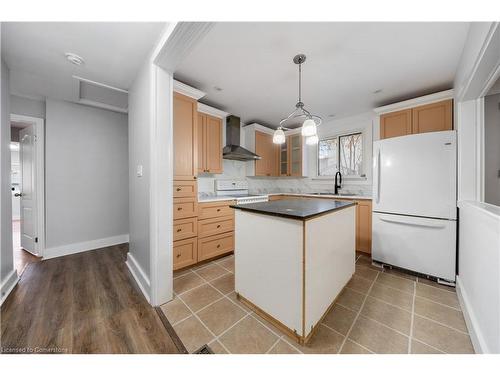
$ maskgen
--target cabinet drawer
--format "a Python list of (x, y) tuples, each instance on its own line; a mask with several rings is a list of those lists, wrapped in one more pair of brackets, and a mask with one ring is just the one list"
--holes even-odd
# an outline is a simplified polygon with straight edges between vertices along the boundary
[(234, 212), (232, 208), (228, 207), (234, 202), (230, 201), (225, 201), (221, 202), (200, 203), (198, 212), (199, 220), (207, 219), (226, 216), (233, 216)]
[(195, 264), (197, 261), (197, 238), (193, 238), (189, 239), (176, 241), (173, 244), (173, 269), (175, 270)]
[(173, 207), (174, 211), (173, 216), (174, 220), (184, 218), (193, 217), (197, 216), (197, 203), (196, 198), (174, 198), (174, 202)]
[(200, 238), (202, 238), (223, 233), (230, 232), (234, 231), (234, 216), (227, 216), (229, 217), (215, 218), (198, 221), (198, 234)]
[(198, 239), (198, 261), (206, 260), (211, 258), (217, 256), (230, 252), (234, 250), (234, 232), (233, 232), (212, 236), (200, 239)]
[(198, 230), (197, 221), (197, 217), (191, 218), (174, 220), (173, 225), (173, 240), (175, 241), (184, 239), (197, 236), (197, 228)]
[(173, 190), (173, 198), (177, 198), (196, 197), (196, 192), (197, 182), (195, 181), (174, 181)]

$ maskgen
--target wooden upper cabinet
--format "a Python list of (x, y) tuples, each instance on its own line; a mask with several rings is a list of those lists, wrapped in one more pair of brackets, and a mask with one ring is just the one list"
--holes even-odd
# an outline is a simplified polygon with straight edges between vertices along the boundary
[(197, 169), (198, 173), (202, 173), (206, 171), (206, 167), (204, 163), (205, 143), (206, 136), (204, 134), (204, 128), (205, 130), (204, 124), (205, 118), (202, 113), (198, 113), (197, 118), (197, 132), (198, 136), (197, 149)]
[(412, 133), (416, 134), (419, 133), (432, 132), (450, 130), (453, 128), (452, 121), (452, 99), (413, 108), (412, 111)]
[(402, 136), (412, 134), (451, 130), (453, 129), (453, 100), (449, 99), (438, 102), (428, 104), (399, 111), (387, 113), (380, 116), (380, 139)]
[(215, 173), (219, 174), (223, 173), (222, 150), (222, 120), (218, 118), (202, 113), (198, 113), (198, 136), (199, 140), (198, 145), (198, 173)]
[(205, 132), (206, 144), (206, 156), (205, 161), (207, 170), (211, 173), (217, 173), (219, 174), (223, 173), (222, 150), (223, 149), (222, 142), (222, 120), (218, 118), (210, 116), (206, 116), (206, 128)]
[(261, 159), (255, 161), (255, 176), (278, 176), (278, 154), (277, 147), (272, 141), (273, 135), (258, 131), (255, 131), (255, 153), (261, 157)]
[(174, 156), (174, 180), (185, 180), (194, 179), (197, 172), (197, 135), (198, 131), (197, 122), (197, 102), (193, 99), (174, 92), (173, 105), (173, 134)]
[(413, 110), (409, 109), (398, 111), (380, 115), (380, 139), (384, 139), (394, 137), (402, 136), (412, 134), (412, 111)]

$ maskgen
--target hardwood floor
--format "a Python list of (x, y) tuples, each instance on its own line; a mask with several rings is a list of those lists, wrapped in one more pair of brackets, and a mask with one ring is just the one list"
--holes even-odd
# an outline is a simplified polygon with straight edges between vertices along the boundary
[(125, 264), (127, 248), (125, 244), (30, 264), (26, 268), (18, 284), (1, 308), (1, 339), (0, 343), (2, 352), (85, 353), (179, 353), (157, 314), (142, 295)]

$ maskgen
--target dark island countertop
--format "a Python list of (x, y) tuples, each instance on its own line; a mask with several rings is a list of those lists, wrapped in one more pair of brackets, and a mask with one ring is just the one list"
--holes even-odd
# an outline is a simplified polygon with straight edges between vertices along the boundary
[(277, 216), (300, 220), (306, 220), (334, 211), (358, 204), (356, 202), (350, 201), (341, 201), (329, 199), (286, 199), (280, 200), (239, 205), (231, 205), (232, 208), (268, 215)]

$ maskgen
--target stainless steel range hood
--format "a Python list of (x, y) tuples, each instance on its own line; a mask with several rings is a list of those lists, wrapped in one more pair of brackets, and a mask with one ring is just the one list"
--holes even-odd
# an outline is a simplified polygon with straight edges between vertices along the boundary
[(261, 157), (250, 151), (240, 146), (240, 118), (236, 116), (227, 116), (226, 123), (226, 145), (223, 149), (223, 158), (225, 159), (243, 161), (256, 160), (260, 160)]

